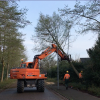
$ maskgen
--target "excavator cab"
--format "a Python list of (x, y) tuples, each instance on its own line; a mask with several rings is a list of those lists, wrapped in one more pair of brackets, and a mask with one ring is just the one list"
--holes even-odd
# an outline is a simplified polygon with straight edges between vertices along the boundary
[(33, 63), (29, 63), (27, 68), (33, 68)]
[(26, 67), (26, 64), (21, 64), (21, 67), (24, 68)]
[(21, 68), (33, 68), (33, 62), (22, 62), (20, 65)]

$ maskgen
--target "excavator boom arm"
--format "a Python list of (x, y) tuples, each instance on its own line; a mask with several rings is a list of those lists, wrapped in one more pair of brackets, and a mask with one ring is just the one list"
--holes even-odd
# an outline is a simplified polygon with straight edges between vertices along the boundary
[(61, 60), (68, 60), (66, 61), (70, 62), (69, 57), (65, 55), (58, 49), (57, 50), (57, 46), (54, 44), (52, 44), (52, 48), (49, 47), (43, 52), (39, 55), (36, 55), (34, 58), (33, 66), (35, 70), (36, 69), (38, 68), (38, 60), (40, 59), (41, 60), (48, 56), (49, 55), (54, 52), (58, 53), (58, 54), (61, 58)]
[(33, 66), (34, 69), (38, 69), (39, 68), (38, 64), (39, 58), (41, 60), (48, 56), (49, 55), (54, 52), (58, 53), (58, 54), (61, 58), (61, 60), (67, 60), (77, 75), (78, 77), (79, 75), (79, 74), (75, 67), (74, 66), (69, 58), (69, 56), (65, 54), (62, 53), (60, 49), (57, 49), (57, 46), (54, 44), (52, 44), (52, 48), (49, 47), (43, 52), (39, 55), (37, 55), (34, 57)]

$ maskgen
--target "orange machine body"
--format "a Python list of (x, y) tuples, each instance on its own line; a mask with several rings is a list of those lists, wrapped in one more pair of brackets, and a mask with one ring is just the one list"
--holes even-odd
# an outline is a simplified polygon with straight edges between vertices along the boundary
[(43, 52), (39, 55), (35, 55), (34, 57), (34, 61), (32, 62), (22, 62), (20, 66), (21, 67), (16, 68), (12, 68), (10, 71), (10, 78), (13, 79), (45, 79), (48, 77), (45, 77), (45, 74), (40, 74), (40, 71), (38, 63), (40, 62), (38, 61), (43, 59), (49, 55), (54, 52), (58, 53), (58, 54), (61, 58), (61, 60), (65, 60), (70, 61), (68, 56), (67, 56), (64, 54), (58, 49), (58, 52), (57, 50), (57, 46), (54, 44), (52, 44), (52, 48), (49, 47)]
[(21, 67), (11, 69), (10, 72), (10, 78), (13, 79), (45, 79), (48, 77), (45, 77), (45, 74), (40, 74), (40, 70), (39, 69), (29, 68), (29, 63), (31, 66), (33, 62), (24, 62), (19, 66)]
[(45, 79), (48, 77), (45, 77), (45, 74), (40, 74), (40, 71), (38, 63), (39, 63), (39, 60), (41, 60), (48, 56), (49, 55), (54, 52), (58, 53), (58, 54), (61, 58), (61, 60), (67, 60), (69, 62), (70, 61), (68, 56), (67, 56), (60, 51), (59, 48), (57, 51), (57, 46), (54, 44), (52, 44), (52, 48), (49, 47), (43, 52), (39, 55), (35, 55), (34, 57), (34, 61), (32, 62), (22, 62), (20, 66), (21, 67), (13, 68), (10, 70), (10, 78), (13, 79)]

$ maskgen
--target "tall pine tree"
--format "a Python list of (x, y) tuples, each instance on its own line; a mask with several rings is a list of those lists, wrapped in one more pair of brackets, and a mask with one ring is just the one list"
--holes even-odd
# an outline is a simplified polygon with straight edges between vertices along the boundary
[(89, 64), (84, 73), (85, 77), (88, 82), (88, 83), (93, 84), (97, 86), (100, 86), (99, 82), (100, 84), (100, 37), (98, 37), (98, 39), (95, 44), (94, 47), (91, 48), (87, 50), (87, 52), (91, 60), (90, 64)]

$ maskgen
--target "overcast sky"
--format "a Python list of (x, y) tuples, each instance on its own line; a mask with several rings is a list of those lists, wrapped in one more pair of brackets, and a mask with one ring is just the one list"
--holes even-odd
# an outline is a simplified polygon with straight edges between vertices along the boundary
[[(65, 5), (67, 5), (71, 8), (73, 8), (73, 7), (75, 3), (75, 1), (73, 0), (70, 1), (17, 1), (17, 2), (19, 6), (19, 8), (26, 8), (28, 9), (27, 14), (26, 16), (29, 21), (33, 23), (30, 25), (29, 25), (23, 29), (18, 30), (20, 31), (24, 34), (26, 34), (25, 38), (24, 36), (25, 41), (24, 44), (26, 48), (26, 52), (28, 59), (28, 61), (33, 61), (34, 56), (41, 53), (42, 52), (38, 53), (36, 51), (32, 51), (33, 46), (36, 46), (32, 40), (31, 39), (32, 35), (35, 33), (34, 28), (35, 27), (36, 27), (38, 19), (39, 19), (39, 14), (42, 13), (45, 15), (47, 14), (52, 16), (53, 12), (59, 13), (58, 10), (59, 7), (60, 9), (65, 7)], [(86, 49), (87, 49), (91, 48), (94, 44), (97, 37), (98, 36), (95, 36), (91, 33), (90, 33), (86, 35), (79, 35), (75, 33), (70, 33), (74, 36), (72, 36), (73, 40), (71, 41), (75, 40), (69, 45), (71, 46), (69, 52), (69, 54), (71, 54), (73, 59), (81, 58), (84, 57), (88, 57), (88, 55), (86, 51)], [(80, 1), (83, 3), (86, 1)], [(76, 35), (78, 35), (77, 39), (76, 36)]]

